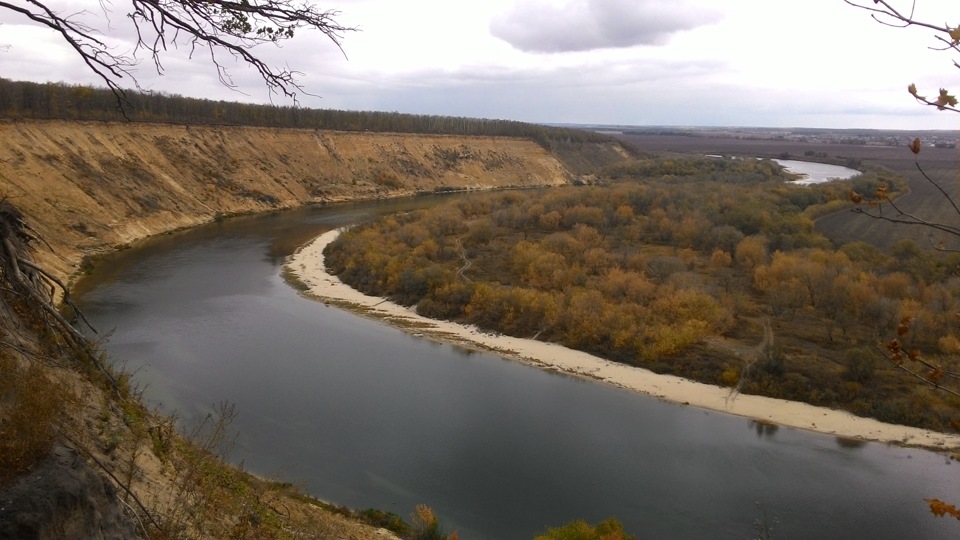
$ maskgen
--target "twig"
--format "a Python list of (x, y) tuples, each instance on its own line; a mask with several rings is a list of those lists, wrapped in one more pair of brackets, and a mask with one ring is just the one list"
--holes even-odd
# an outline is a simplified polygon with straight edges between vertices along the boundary
[(905, 366), (886, 353), (882, 347), (878, 345), (877, 347), (881, 355), (895, 367), (900, 370), (903, 371), (938, 390), (940, 390), (960, 398), (960, 393), (948, 387), (943, 386), (937, 382), (929, 379)]

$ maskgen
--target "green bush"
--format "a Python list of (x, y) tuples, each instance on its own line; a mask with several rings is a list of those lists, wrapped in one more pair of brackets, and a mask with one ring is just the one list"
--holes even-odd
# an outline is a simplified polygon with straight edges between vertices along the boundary
[(612, 518), (593, 526), (582, 520), (575, 521), (558, 528), (550, 528), (545, 534), (536, 536), (534, 540), (634, 540), (634, 536), (625, 534), (622, 526), (616, 519)]

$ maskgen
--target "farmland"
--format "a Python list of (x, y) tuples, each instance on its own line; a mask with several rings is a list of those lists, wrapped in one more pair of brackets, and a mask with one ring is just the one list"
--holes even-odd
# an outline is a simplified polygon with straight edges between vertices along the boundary
[[(806, 130), (796, 132), (781, 130), (736, 128), (723, 130), (655, 131), (633, 132), (626, 130), (618, 136), (647, 153), (720, 154), (820, 161), (854, 168), (879, 167), (903, 175), (907, 180), (911, 191), (898, 202), (904, 211), (935, 220), (945, 221), (960, 219), (937, 189), (919, 174), (917, 164), (956, 200), (960, 167), (960, 154), (955, 146), (958, 134), (954, 132), (932, 131), (927, 132)], [(900, 227), (845, 211), (819, 218), (816, 229), (838, 243), (861, 240), (886, 248), (901, 238), (910, 238), (920, 243), (926, 243), (927, 231), (916, 228)], [(917, 157), (905, 145), (915, 136), (919, 136), (926, 143)]]

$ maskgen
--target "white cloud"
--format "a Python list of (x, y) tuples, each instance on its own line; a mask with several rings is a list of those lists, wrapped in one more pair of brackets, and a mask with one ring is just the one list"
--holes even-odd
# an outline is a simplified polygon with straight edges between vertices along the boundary
[[(347, 58), (320, 33), (303, 32), (280, 48), (271, 46), (256, 49), (269, 64), (299, 70), (306, 90), (323, 98), (300, 95), (302, 106), (512, 119), (536, 122), (843, 127), (957, 128), (957, 117), (915, 104), (904, 89), (913, 81), (928, 95), (943, 87), (960, 92), (959, 71), (950, 64), (955, 55), (930, 50), (932, 33), (920, 28), (897, 29), (877, 24), (867, 13), (835, 0), (811, 0), (787, 6), (768, 0), (673, 0), (489, 0), (461, 3), (448, 0), (316, 0), (343, 10), (341, 22), (362, 29), (343, 38)], [(0, 76), (13, 79), (101, 84), (54, 32), (12, 18), (1, 9), (0, 46)], [(164, 53), (165, 76), (158, 76), (147, 57), (135, 74), (144, 88), (204, 98), (267, 103), (272, 98), (254, 69), (222, 55), (239, 92), (222, 86), (205, 50), (189, 58), (189, 46)], [(122, 13), (130, 4), (116, 3), (106, 26), (97, 0), (51, 0), (69, 12), (87, 7), (91, 23), (96, 21), (119, 51), (130, 50), (133, 36)], [(276, 104), (288, 105), (292, 101), (272, 95)], [(552, 50), (563, 54), (530, 53)]]
[(507, 42), (517, 49), (527, 52), (554, 53), (613, 48), (625, 48), (641, 45), (661, 45), (667, 42), (671, 35), (717, 21), (719, 17), (716, 12), (699, 7), (695, 8), (679, 0), (573, 0), (562, 6), (540, 0), (519, 0), (510, 10), (494, 18), (490, 25), (491, 34)]

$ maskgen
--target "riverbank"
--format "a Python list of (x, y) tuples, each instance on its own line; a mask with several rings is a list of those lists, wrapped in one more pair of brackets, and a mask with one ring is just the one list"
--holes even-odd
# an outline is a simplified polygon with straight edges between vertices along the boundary
[(472, 326), (426, 318), (407, 308), (378, 297), (368, 296), (352, 288), (326, 272), (323, 249), (339, 235), (338, 229), (321, 235), (299, 250), (287, 263), (287, 269), (303, 283), (307, 294), (320, 300), (349, 308), (371, 317), (380, 319), (425, 337), (490, 351), (502, 356), (543, 368), (589, 378), (679, 404), (688, 405), (749, 418), (759, 421), (847, 438), (890, 443), (941, 450), (960, 450), (960, 436), (886, 423), (853, 415), (848, 412), (817, 407), (803, 403), (752, 395), (736, 394), (728, 388), (713, 386), (673, 376), (657, 374), (645, 369), (613, 362), (585, 353), (554, 344), (502, 335), (485, 333)]
[[(145, 238), (214, 221), (227, 216), (271, 212), (322, 203), (393, 198), (453, 190), (561, 186), (576, 176), (553, 154), (531, 140), (502, 137), (457, 136), (231, 126), (197, 126), (127, 122), (86, 122), (46, 120), (0, 121), (0, 184), (45, 246), (35, 252), (36, 262), (65, 282), (79, 274), (84, 257), (108, 253)], [(598, 159), (596, 169), (610, 162)]]

